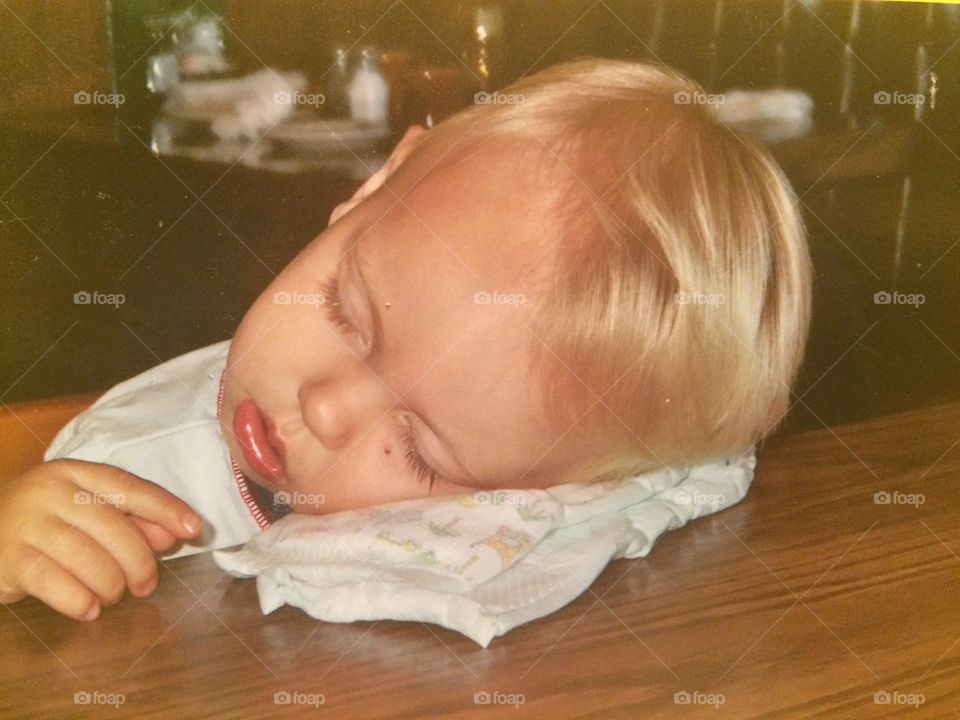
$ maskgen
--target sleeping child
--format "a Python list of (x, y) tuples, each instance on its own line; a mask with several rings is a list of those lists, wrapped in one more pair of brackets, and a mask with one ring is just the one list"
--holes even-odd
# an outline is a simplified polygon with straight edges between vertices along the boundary
[(697, 83), (671, 69), (644, 63), (587, 59), (555, 65), (504, 90), (508, 102), (479, 102), (431, 129), (409, 129), (384, 165), (331, 218), (330, 224), (279, 273), (248, 310), (232, 339), (178, 357), (114, 387), (60, 431), (40, 464), (11, 482), (0, 500), (0, 602), (12, 603), (30, 594), (72, 619), (92, 620), (127, 592), (143, 598), (157, 587), (157, 555), (168, 558), (244, 543), (285, 513), (326, 514), (430, 496), (608, 481), (659, 468), (692, 465), (748, 451), (780, 424), (806, 346), (812, 273), (803, 226), (790, 184), (762, 145), (722, 124)]

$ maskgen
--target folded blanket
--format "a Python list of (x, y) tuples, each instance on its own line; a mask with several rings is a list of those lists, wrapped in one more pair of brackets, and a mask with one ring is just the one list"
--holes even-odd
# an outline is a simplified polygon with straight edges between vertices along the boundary
[(333, 622), (386, 619), (431, 622), (463, 633), (482, 646), (513, 628), (558, 610), (581, 594), (612, 559), (646, 557), (659, 536), (693, 519), (728, 507), (744, 497), (753, 478), (756, 459), (752, 453), (739, 459), (682, 469), (664, 469), (621, 480), (590, 485), (566, 484), (543, 490), (496, 491), (413, 500), (322, 516), (291, 514), (274, 523), (237, 551), (214, 551), (214, 559), (220, 567), (237, 577), (256, 577), (261, 609), (264, 615), (287, 603), (318, 619)]

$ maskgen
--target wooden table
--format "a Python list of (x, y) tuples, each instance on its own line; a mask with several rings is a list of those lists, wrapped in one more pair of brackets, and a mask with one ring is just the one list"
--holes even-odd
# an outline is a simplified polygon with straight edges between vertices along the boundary
[[(32, 598), (0, 610), (0, 717), (90, 717), (183, 718), (366, 717), (735, 718), (764, 717), (953, 717), (960, 706), (960, 555), (960, 503), (955, 492), (960, 474), (960, 402), (776, 439), (762, 451), (753, 488), (741, 504), (663, 536), (647, 559), (613, 562), (586, 593), (554, 615), (515, 630), (483, 649), (456, 633), (435, 626), (387, 621), (337, 625), (317, 622), (289, 606), (264, 617), (259, 612), (254, 582), (226, 577), (206, 554), (169, 562), (162, 571), (159, 589), (148, 600), (126, 598), (89, 625), (63, 619)], [(474, 704), (478, 691), (523, 704)], [(274, 704), (277, 692), (296, 693), (297, 705)], [(97, 704), (74, 704), (76, 692), (96, 693)], [(892, 704), (875, 704), (877, 692), (890, 693)], [(891, 493), (889, 504), (875, 502), (877, 492)], [(677, 692), (696, 702), (676, 703)]]

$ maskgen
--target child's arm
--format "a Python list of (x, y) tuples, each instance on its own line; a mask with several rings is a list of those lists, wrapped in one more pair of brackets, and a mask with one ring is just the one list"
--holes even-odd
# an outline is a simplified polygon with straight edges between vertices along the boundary
[[(134, 596), (149, 596), (158, 581), (155, 552), (165, 550), (178, 540), (197, 536), (203, 523), (185, 502), (153, 483), (109, 465), (66, 459), (54, 460), (35, 467), (4, 486), (0, 502), (0, 603), (12, 603), (30, 594), (62, 613), (77, 620), (92, 620), (98, 616), (101, 608), (118, 602), (127, 587)], [(186, 521), (192, 520), (196, 524), (188, 528)]]

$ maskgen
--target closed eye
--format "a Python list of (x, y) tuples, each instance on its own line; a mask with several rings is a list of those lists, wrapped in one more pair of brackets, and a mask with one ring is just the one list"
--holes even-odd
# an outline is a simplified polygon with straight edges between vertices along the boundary
[(415, 441), (411, 432), (407, 430), (404, 436), (404, 459), (408, 466), (415, 474), (417, 481), (422, 484), (424, 481), (428, 481), (428, 494), (436, 481), (444, 482), (445, 478), (428, 464), (416, 447)]
[[(446, 479), (427, 462), (419, 451), (412, 433), (407, 429), (403, 439), (404, 449), (403, 460), (414, 474), (419, 483), (428, 482), (428, 493), (437, 481), (442, 482)], [(359, 334), (358, 328), (348, 319), (343, 311), (339, 293), (339, 285), (337, 275), (332, 273), (322, 285), (323, 299), (323, 306), (330, 321), (344, 332), (350, 334)]]

